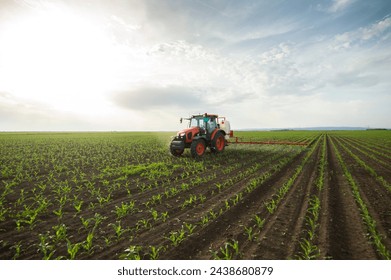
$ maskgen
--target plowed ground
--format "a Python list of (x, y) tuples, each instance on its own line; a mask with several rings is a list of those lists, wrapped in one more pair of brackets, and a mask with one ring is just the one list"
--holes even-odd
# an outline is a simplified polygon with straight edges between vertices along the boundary
[[(148, 179), (137, 175), (128, 175), (111, 194), (110, 200), (102, 206), (97, 205), (96, 198), (89, 195), (87, 191), (78, 197), (84, 200), (81, 212), (77, 212), (71, 203), (65, 204), (63, 217), (53, 214), (59, 205), (49, 187), (43, 192), (51, 202), (46, 210), (39, 214), (36, 222), (31, 226), (24, 225), (21, 229), (16, 229), (16, 203), (23, 188), (27, 189), (33, 182), (21, 182), (5, 197), (4, 204), (9, 210), (0, 221), (0, 259), (42, 259), (44, 255), (42, 244), (46, 243), (47, 249), (54, 252), (49, 258), (70, 258), (70, 245), (79, 244), (75, 259), (216, 259), (221, 258), (244, 259), (384, 259), (377, 249), (364, 222), (358, 205), (352, 193), (352, 188), (336, 155), (338, 151), (357, 185), (371, 217), (375, 220), (377, 230), (386, 249), (391, 252), (391, 192), (382, 182), (391, 183), (390, 154), (389, 150), (352, 138), (320, 133), (306, 147), (275, 145), (246, 146), (237, 144), (228, 146), (223, 154), (216, 155), (208, 153), (198, 164), (203, 166), (202, 170), (182, 176), (185, 169), (177, 169), (167, 178)], [(314, 197), (319, 199), (318, 215), (312, 228), (308, 220), (311, 202)], [(115, 208), (131, 201), (135, 202), (135, 209), (118, 219)], [(346, 148), (356, 155), (376, 172), (377, 177), (371, 173), (349, 154)], [(62, 240), (56, 236), (57, 225), (66, 225), (66, 236)], [(192, 161), (189, 154), (185, 152), (184, 159), (170, 158), (171, 162)], [(93, 233), (91, 248), (86, 247), (88, 233)], [(154, 186), (141, 192), (140, 187), (142, 183), (149, 185), (153, 182)], [(312, 245), (311, 253), (306, 254), (305, 241)], [(84, 228), (81, 217), (85, 220), (91, 219), (91, 223)], [(34, 201), (33, 193), (26, 191), (29, 196), (26, 201)], [(177, 187), (178, 193), (169, 193), (170, 187)], [(121, 234), (116, 234), (115, 228), (118, 224), (122, 230)], [(273, 211), (267, 207), (273, 200), (275, 205)], [(94, 226), (97, 215), (104, 218)], [(113, 182), (120, 176), (114, 175), (108, 181)], [(256, 216), (262, 220), (262, 225), (256, 224)], [(95, 183), (103, 188), (99, 179)], [(120, 187), (127, 182), (128, 188)], [(2, 189), (7, 180), (3, 179)], [(159, 217), (152, 215), (155, 210)], [(324, 172), (320, 172), (322, 163)], [(42, 235), (47, 238), (42, 242)], [(322, 187), (317, 186), (321, 180)]]

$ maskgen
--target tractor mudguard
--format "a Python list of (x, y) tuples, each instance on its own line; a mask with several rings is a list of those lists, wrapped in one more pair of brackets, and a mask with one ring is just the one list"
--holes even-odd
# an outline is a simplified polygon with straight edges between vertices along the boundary
[(205, 135), (198, 135), (193, 137), (193, 141), (200, 139), (203, 139), (206, 143), (207, 141), (207, 139)]
[(224, 137), (225, 135), (225, 131), (217, 128), (211, 133), (211, 137), (210, 137), (212, 141), (214, 139), (217, 132), (219, 132), (223, 133)]

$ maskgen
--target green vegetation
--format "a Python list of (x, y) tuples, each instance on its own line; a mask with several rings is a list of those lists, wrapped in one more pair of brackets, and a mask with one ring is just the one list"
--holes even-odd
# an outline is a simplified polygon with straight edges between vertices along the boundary
[(391, 260), (391, 255), (389, 250), (387, 249), (382, 240), (382, 236), (379, 233), (376, 227), (376, 222), (369, 212), (368, 207), (362, 198), (359, 187), (348, 168), (345, 163), (339, 151), (333, 141), (332, 144), (340, 164), (344, 172), (345, 177), (346, 177), (350, 184), (352, 189), (353, 195), (360, 210), (364, 224), (366, 225), (369, 236), (370, 241), (374, 244), (377, 249), (378, 253), (385, 259)]
[(219, 248), (219, 250), (215, 251), (211, 250), (210, 252), (212, 253), (213, 259), (218, 260), (228, 260), (237, 259), (240, 257), (239, 246), (239, 242), (236, 240), (230, 240), (226, 242), (225, 242), (224, 246)]
[[(276, 131), (272, 132), (235, 132), (236, 136), (255, 141), (291, 141), (310, 144), (306, 146), (268, 145), (240, 145), (230, 144), (222, 154), (206, 153), (203, 159), (195, 161), (187, 150), (182, 157), (172, 157), (168, 151), (171, 133), (134, 132), (80, 133), (0, 133), (0, 257), (12, 259), (85, 259), (105, 256), (108, 251), (113, 259), (157, 259), (185, 245), (187, 240), (192, 240), (221, 220), (226, 220), (236, 209), (246, 207), (245, 201), (255, 193), (268, 193), (258, 202), (259, 208), (243, 220), (233, 239), (229, 236), (224, 238), (227, 242), (213, 245), (214, 250), (205, 252), (215, 259), (230, 259), (241, 258), (244, 249), (248, 244), (261, 242), (260, 236), (269, 228), (268, 223), (271, 217), (278, 215), (281, 203), (292, 195), (286, 195), (296, 189), (306, 165), (315, 164), (311, 160), (317, 151), (316, 176), (311, 187), (313, 191), (307, 197), (302, 219), (304, 225), (296, 247), (302, 249), (297, 258), (308, 259), (318, 258), (319, 252), (316, 241), (319, 228), (320, 209), (324, 209), (321, 200), (328, 174), (328, 158), (325, 133), (314, 131)], [(390, 131), (362, 131), (358, 132), (327, 132), (333, 140), (332, 144), (345, 175), (350, 184), (372, 242), (383, 258), (389, 258), (389, 250), (382, 241), (385, 237), (378, 233), (374, 216), (360, 192), (360, 187), (352, 175), (351, 166), (346, 164), (345, 157), (349, 158), (386, 192), (390, 190), (389, 177), (383, 170), (388, 168), (391, 157)], [(284, 179), (275, 184), (277, 178), (285, 174)]]

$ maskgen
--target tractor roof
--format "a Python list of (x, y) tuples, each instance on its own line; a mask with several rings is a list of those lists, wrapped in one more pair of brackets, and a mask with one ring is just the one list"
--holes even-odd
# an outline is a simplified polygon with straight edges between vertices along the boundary
[(218, 118), (218, 115), (214, 114), (210, 114), (206, 113), (204, 114), (192, 115), (192, 118), (207, 117), (213, 117)]

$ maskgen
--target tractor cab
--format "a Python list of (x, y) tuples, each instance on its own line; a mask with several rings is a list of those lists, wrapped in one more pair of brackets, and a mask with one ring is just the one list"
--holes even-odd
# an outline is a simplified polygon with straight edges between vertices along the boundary
[(196, 127), (200, 129), (201, 134), (210, 134), (217, 128), (218, 128), (217, 120), (218, 116), (208, 115), (204, 114), (206, 115), (198, 115), (192, 116), (189, 120), (189, 128)]

